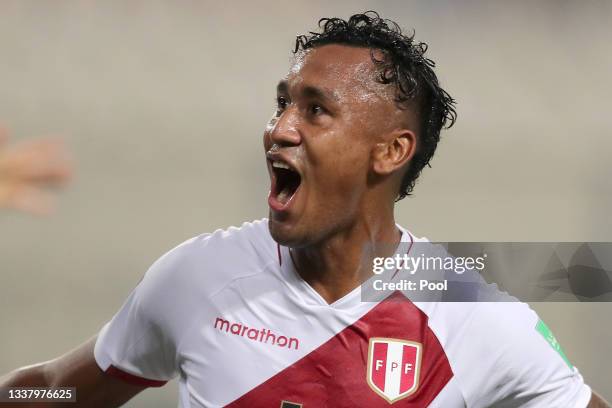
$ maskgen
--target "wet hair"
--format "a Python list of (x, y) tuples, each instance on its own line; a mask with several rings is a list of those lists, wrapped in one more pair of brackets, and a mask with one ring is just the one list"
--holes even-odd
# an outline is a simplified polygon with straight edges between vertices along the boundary
[[(416, 181), (424, 167), (429, 165), (439, 141), (441, 128), (450, 128), (456, 120), (455, 101), (439, 84), (437, 77), (433, 70), (435, 63), (426, 57), (427, 44), (414, 41), (414, 32), (410, 35), (404, 35), (398, 24), (390, 20), (382, 19), (375, 11), (368, 11), (362, 14), (352, 15), (347, 21), (340, 18), (323, 18), (318, 21), (321, 32), (298, 36), (295, 45), (294, 54), (328, 44), (338, 44), (370, 48), (372, 60), (379, 69), (377, 81), (383, 84), (392, 84), (395, 88), (395, 101), (399, 109), (411, 109), (416, 113), (420, 123), (420, 131), (418, 135), (417, 149), (403, 177), (397, 201), (411, 194)], [(374, 54), (374, 50), (382, 51)]]

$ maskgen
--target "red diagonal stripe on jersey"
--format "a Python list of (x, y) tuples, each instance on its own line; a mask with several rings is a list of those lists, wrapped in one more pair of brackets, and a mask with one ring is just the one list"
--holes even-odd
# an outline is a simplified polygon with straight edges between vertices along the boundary
[(430, 404), (453, 376), (448, 360), (440, 343), (428, 325), (428, 317), (399, 292), (377, 305), (360, 319), (340, 332), (318, 348), (228, 405), (229, 408), (279, 407), (282, 400), (303, 404), (303, 408), (382, 407), (389, 407), (389, 403), (371, 389), (366, 381), (369, 338), (374, 337), (384, 337), (407, 340), (421, 343), (423, 347), (419, 386), (415, 393), (394, 403), (392, 407), (425, 407)]

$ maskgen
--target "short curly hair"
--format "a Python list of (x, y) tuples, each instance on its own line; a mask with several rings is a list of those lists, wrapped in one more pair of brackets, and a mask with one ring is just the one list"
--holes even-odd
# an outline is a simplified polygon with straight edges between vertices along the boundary
[[(422, 170), (431, 161), (440, 138), (441, 128), (450, 128), (456, 121), (455, 101), (441, 86), (433, 69), (436, 63), (425, 57), (428, 44), (414, 41), (414, 32), (410, 35), (404, 35), (397, 23), (387, 19), (383, 19), (374, 11), (368, 11), (362, 14), (352, 15), (347, 21), (340, 18), (323, 18), (319, 20), (320, 33), (311, 32), (307, 35), (297, 36), (294, 53), (329, 44), (342, 44), (370, 48), (373, 62), (379, 67), (380, 76), (377, 81), (383, 84), (394, 84), (396, 93), (395, 101), (400, 109), (413, 108), (420, 117), (421, 129), (417, 150), (403, 178), (397, 200), (410, 195)], [(382, 51), (382, 57), (374, 54), (374, 50)]]

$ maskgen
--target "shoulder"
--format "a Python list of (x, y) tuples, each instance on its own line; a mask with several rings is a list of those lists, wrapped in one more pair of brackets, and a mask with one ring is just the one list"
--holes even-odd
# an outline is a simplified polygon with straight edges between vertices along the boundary
[(457, 381), (469, 406), (487, 406), (498, 403), (516, 403), (516, 396), (520, 395), (523, 406), (574, 406), (576, 401), (584, 399), (588, 389), (577, 369), (570, 364), (552, 333), (528, 305), (518, 301), (499, 302), (440, 303), (430, 311), (430, 325), (442, 343)]
[(525, 340), (523, 334), (531, 336), (535, 329), (539, 317), (523, 302), (509, 302), (424, 302), (415, 304), (428, 315), (428, 324), (443, 345), (451, 351), (449, 357), (465, 359), (473, 356), (475, 362), (484, 355), (501, 354), (509, 348), (520, 346), (520, 342)]
[(146, 272), (142, 280), (134, 291), (135, 300), (157, 320), (166, 316), (172, 317), (177, 313), (182, 313), (226, 285), (231, 281), (241, 276), (250, 274), (273, 262), (277, 262), (276, 245), (269, 233), (266, 219), (245, 223), (238, 227), (233, 227), (199, 235), (184, 242), (169, 251), (156, 260)]
[(182, 243), (161, 256), (151, 267), (147, 273), (152, 278), (161, 278), (168, 274), (177, 279), (189, 274), (193, 278), (204, 275), (209, 275), (219, 268), (223, 270), (225, 275), (231, 275), (240, 264), (250, 265), (268, 262), (276, 257), (275, 243), (269, 234), (267, 219), (245, 222), (239, 227), (230, 227), (226, 229), (219, 229), (211, 233), (205, 233), (190, 239)]
[(221, 251), (219, 255), (235, 254), (240, 253), (249, 256), (263, 251), (264, 252), (274, 246), (274, 242), (269, 233), (268, 226), (268, 219), (262, 219), (244, 223), (239, 227), (232, 226), (225, 229), (218, 229), (211, 233), (204, 233), (188, 240), (175, 247), (160, 258), (160, 261), (171, 259), (176, 260), (188, 260), (208, 255), (212, 252)]

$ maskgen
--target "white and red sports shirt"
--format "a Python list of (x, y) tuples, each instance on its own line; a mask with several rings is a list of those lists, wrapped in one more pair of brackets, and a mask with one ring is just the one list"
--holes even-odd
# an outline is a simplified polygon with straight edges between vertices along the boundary
[[(361, 301), (360, 287), (330, 305), (295, 272), (288, 248), (277, 245), (269, 234), (267, 219), (190, 239), (167, 253), (154, 263), (120, 310), (100, 332), (95, 348), (95, 358), (102, 370), (139, 384), (157, 386), (180, 375), (179, 406), (185, 408), (208, 407), (338, 408), (347, 407), (513, 407), (586, 407), (592, 392), (577, 370), (567, 363), (536, 328), (539, 318), (526, 304), (518, 302), (476, 303), (412, 302), (399, 291), (379, 303)], [(404, 243), (418, 240), (402, 229)]]

